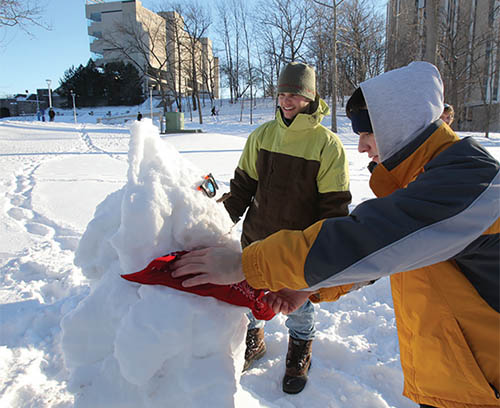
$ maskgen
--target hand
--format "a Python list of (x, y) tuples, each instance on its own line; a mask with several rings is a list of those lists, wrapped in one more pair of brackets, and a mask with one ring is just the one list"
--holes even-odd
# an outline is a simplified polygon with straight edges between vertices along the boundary
[(296, 310), (303, 305), (314, 292), (312, 291), (297, 291), (290, 289), (284, 288), (277, 292), (269, 292), (263, 297), (263, 301), (267, 303), (272, 308), (275, 313), (281, 313), (286, 315), (291, 313)]
[(210, 283), (222, 285), (236, 283), (245, 279), (242, 269), (241, 262), (242, 253), (239, 251), (223, 247), (213, 247), (199, 250), (194, 250), (182, 256), (172, 264), (172, 277), (176, 278), (188, 275), (197, 275), (182, 281), (183, 287), (190, 287)]

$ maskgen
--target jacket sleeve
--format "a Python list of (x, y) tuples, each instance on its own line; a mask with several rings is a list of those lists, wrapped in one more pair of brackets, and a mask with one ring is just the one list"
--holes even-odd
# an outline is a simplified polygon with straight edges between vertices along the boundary
[(250, 204), (255, 194), (257, 186), (257, 181), (253, 179), (243, 170), (238, 167), (235, 171), (234, 178), (230, 180), (230, 192), (226, 199), (223, 202), (224, 205), (234, 223), (238, 222), (240, 218)]
[(339, 217), (348, 215), (349, 211), (349, 207), (348, 207), (352, 200), (352, 196), (350, 191), (335, 191), (337, 192), (321, 193), (319, 195), (319, 209), (320, 219)]
[(366, 286), (371, 285), (377, 281), (373, 280), (371, 281), (364, 282), (353, 284), (349, 284), (331, 287), (321, 288), (314, 294), (308, 298), (314, 303), (325, 302), (330, 302), (338, 300), (342, 296), (351, 292), (362, 288)]
[(327, 288), (321, 288), (318, 292), (313, 295), (309, 297), (310, 301), (314, 303), (326, 302), (330, 302), (338, 300), (342, 296), (350, 292), (353, 288), (354, 284), (347, 284), (349, 285), (344, 285)]
[(319, 221), (304, 231), (280, 231), (245, 248), (242, 259), (243, 271), (250, 285), (256, 288), (268, 288), (274, 292), (286, 287), (296, 290), (306, 288), (313, 290), (353, 283), (369, 281), (395, 273), (407, 271), (450, 259), (477, 238), (495, 222), (499, 216), (500, 172), (485, 161), (469, 162), (467, 166), (445, 166), (441, 168), (429, 168), (406, 188), (398, 190), (386, 197), (364, 201), (348, 216)]
[(223, 203), (233, 222), (237, 223), (253, 199), (257, 188), (258, 178), (256, 167), (256, 163), (258, 154), (258, 136), (261, 132), (262, 126), (250, 134), (248, 138), (234, 174), (234, 178), (230, 180), (230, 193), (224, 199)]
[(351, 202), (352, 198), (349, 188), (349, 180), (348, 163), (343, 146), (341, 142), (336, 135), (333, 134), (329, 142), (322, 151), (320, 167), (317, 178), (318, 192), (318, 201), (319, 219), (331, 218), (348, 215), (349, 211), (348, 206)]

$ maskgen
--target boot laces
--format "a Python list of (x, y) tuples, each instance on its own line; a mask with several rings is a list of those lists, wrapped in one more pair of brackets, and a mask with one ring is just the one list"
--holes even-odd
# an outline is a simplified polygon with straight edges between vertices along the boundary
[(306, 352), (307, 344), (308, 343), (304, 343), (296, 342), (292, 340), (294, 345), (294, 347), (292, 347), (292, 352), (290, 357), (286, 362), (287, 366), (291, 364), (291, 363), (295, 361), (298, 368), (301, 369), (305, 366), (308, 355), (307, 350)]

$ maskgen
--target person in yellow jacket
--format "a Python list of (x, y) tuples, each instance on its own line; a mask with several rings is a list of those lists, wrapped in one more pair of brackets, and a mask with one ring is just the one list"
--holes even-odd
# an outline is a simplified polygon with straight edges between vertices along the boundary
[(197, 274), (183, 283), (188, 286), (209, 282), (225, 284), (246, 279), (252, 287), (270, 289), (268, 299), (275, 310), (292, 311), (301, 301), (294, 291), (307, 292), (313, 301), (335, 300), (339, 295), (338, 285), (358, 283), (390, 275), (399, 341), (401, 363), (404, 375), (404, 395), (424, 407), (451, 408), (483, 408), (500, 406), (500, 218), (500, 164), (471, 137), (460, 139), (440, 118), (443, 108), (443, 85), (437, 67), (425, 62), (414, 62), (405, 67), (388, 72), (362, 83), (347, 105), (354, 131), (360, 135), (359, 150), (367, 153), (376, 164), (370, 179), (370, 186), (377, 198), (360, 203), (348, 216), (320, 221), (303, 231), (281, 231), (249, 246), (240, 253), (224, 248), (209, 248), (191, 252), (189, 256), (178, 261), (174, 276)]
[[(237, 223), (244, 214), (241, 242), (243, 248), (282, 229), (303, 230), (321, 219), (347, 215), (351, 196), (349, 189), (348, 164), (342, 143), (336, 135), (320, 123), (329, 112), (329, 108), (316, 91), (316, 77), (314, 69), (305, 63), (291, 62), (284, 67), (278, 79), (278, 108), (274, 119), (260, 126), (250, 134), (230, 184), (230, 192), (222, 196), (223, 203), (233, 221)], [(283, 392), (294, 394), (301, 392), (306, 385), (310, 363), (312, 342), (315, 337), (315, 308), (306, 297), (300, 307), (290, 313), (285, 321), (289, 334), (286, 370), (282, 385)], [(254, 361), (262, 357), (266, 351), (264, 336), (264, 321), (256, 319), (250, 312), (247, 332), (244, 370), (248, 369)]]

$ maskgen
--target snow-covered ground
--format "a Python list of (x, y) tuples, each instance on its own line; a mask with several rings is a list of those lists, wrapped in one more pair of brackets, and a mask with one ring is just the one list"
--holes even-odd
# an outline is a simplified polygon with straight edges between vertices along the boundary
[[(317, 337), (313, 344), (313, 361), (308, 384), (302, 393), (292, 396), (280, 391), (288, 338), (283, 316), (277, 316), (266, 325), (267, 354), (251, 370), (241, 374), (246, 309), (162, 287), (137, 285), (121, 279), (118, 275), (142, 268), (149, 258), (174, 250), (220, 241), (236, 243), (241, 226), (232, 229), (222, 207), (192, 188), (204, 174), (211, 172), (220, 186), (219, 195), (228, 190), (229, 182), (249, 132), (274, 116), (273, 101), (260, 100), (250, 125), (247, 105), (240, 122), (241, 105), (217, 104), (220, 116), (212, 118), (206, 106), (203, 126), (186, 114), (185, 128), (202, 128), (203, 133), (157, 135), (146, 119), (137, 126), (130, 127), (139, 109), (147, 119), (149, 102), (138, 108), (121, 107), (78, 110), (78, 124), (74, 125), (72, 110), (59, 110), (55, 122), (39, 122), (30, 117), (0, 120), (0, 408), (119, 407), (306, 407), (408, 408), (416, 405), (402, 396), (402, 378), (393, 308), (388, 279), (341, 298), (338, 302), (317, 306)], [(367, 157), (357, 152), (357, 139), (339, 110), (339, 134), (349, 158), (353, 206), (373, 196), (368, 186)], [(460, 137), (474, 136), (496, 157), (500, 159), (500, 133), (486, 139), (480, 134), (460, 133)]]

